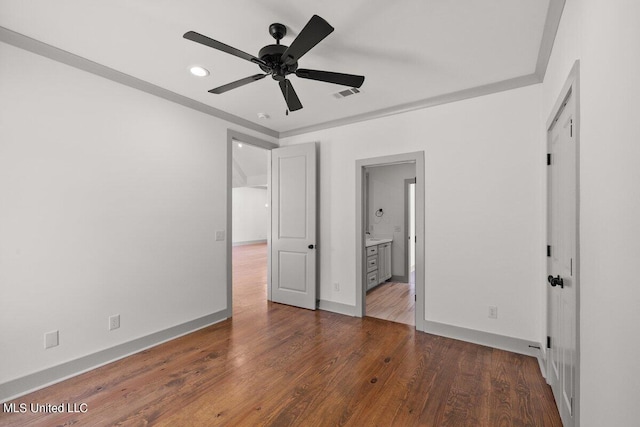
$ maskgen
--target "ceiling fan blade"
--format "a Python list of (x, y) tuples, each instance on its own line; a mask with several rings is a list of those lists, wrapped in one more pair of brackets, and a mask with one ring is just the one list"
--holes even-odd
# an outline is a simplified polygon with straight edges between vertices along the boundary
[(303, 107), (291, 83), (288, 79), (285, 79), (279, 82), (280, 87), (288, 107), (289, 111), (295, 111), (303, 108)]
[(313, 16), (301, 31), (288, 48), (282, 55), (285, 64), (290, 65), (297, 61), (306, 53), (331, 33), (335, 29), (330, 25), (324, 19), (314, 14)]
[(365, 77), (363, 76), (341, 73), (306, 69), (298, 69), (295, 73), (297, 77), (308, 79), (343, 85), (358, 88), (363, 84)]
[(215, 40), (193, 31), (189, 31), (183, 35), (184, 38), (204, 45), (252, 62), (256, 64), (266, 66), (267, 64), (259, 58)]
[(267, 76), (267, 74), (257, 74), (227, 84), (210, 90), (207, 92), (215, 94), (220, 94), (247, 84), (261, 79)]

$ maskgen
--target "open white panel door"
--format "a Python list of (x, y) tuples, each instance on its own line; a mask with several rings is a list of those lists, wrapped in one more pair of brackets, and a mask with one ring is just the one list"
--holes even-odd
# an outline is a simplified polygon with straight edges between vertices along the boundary
[(576, 142), (574, 129), (575, 107), (574, 95), (569, 95), (549, 132), (548, 191), (549, 201), (548, 205), (549, 235), (548, 262), (548, 366), (547, 380), (551, 386), (564, 427), (574, 426), (574, 407), (577, 340), (576, 333), (576, 301), (577, 297), (576, 264), (577, 240), (576, 236), (577, 158)]
[(272, 224), (271, 259), (272, 266), (271, 295), (272, 301), (308, 309), (316, 310), (316, 152), (315, 143), (309, 143), (275, 149), (271, 151)]

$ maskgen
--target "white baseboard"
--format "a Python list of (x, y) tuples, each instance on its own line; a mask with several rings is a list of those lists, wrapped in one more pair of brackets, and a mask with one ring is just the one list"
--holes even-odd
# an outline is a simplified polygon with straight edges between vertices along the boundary
[(0, 404), (37, 390), (62, 381), (152, 347), (195, 331), (226, 319), (228, 316), (227, 309), (142, 337), (52, 367), (0, 384)]
[[(476, 330), (430, 321), (424, 321), (424, 329), (422, 332), (495, 348), (535, 357), (539, 363), (544, 377), (544, 353), (541, 344), (532, 341)], [(319, 300), (318, 308), (323, 310), (351, 316), (356, 316), (355, 311), (355, 306), (324, 300)]]
[(340, 314), (351, 316), (355, 316), (355, 306), (340, 303), (331, 301), (323, 300), (319, 300), (318, 307), (321, 310), (328, 311)]
[[(224, 320), (228, 317), (227, 309), (127, 342), (20, 378), (0, 385), (0, 404), (29, 393), (123, 358), (130, 355), (179, 337)], [(430, 321), (424, 321), (425, 328), (423, 332), (531, 356), (537, 358), (543, 376), (545, 376), (545, 356), (544, 351), (537, 349), (542, 346), (536, 342)], [(318, 309), (355, 317), (355, 306), (320, 299)]]
[(424, 332), (459, 340), (526, 355), (538, 358), (539, 360), (541, 344), (532, 341), (481, 331), (425, 320), (424, 325), (425, 329)]
[(547, 378), (546, 374), (547, 364), (547, 359), (546, 349), (543, 348), (545, 347), (541, 347), (541, 349), (538, 355), (538, 361), (540, 368), (541, 373), (542, 375), (545, 379)]

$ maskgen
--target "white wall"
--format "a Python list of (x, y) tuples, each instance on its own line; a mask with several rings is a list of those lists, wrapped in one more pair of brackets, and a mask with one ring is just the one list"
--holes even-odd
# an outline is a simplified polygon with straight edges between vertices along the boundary
[[(392, 247), (392, 275), (397, 276), (406, 276), (405, 255), (405, 242), (404, 238), (405, 232), (405, 179), (415, 178), (415, 164), (398, 164), (367, 168), (369, 175), (369, 209), (368, 216), (371, 235), (377, 237), (393, 238)], [(384, 215), (380, 217), (375, 216), (376, 211), (382, 207)], [(396, 231), (398, 226), (400, 231)]]
[(238, 187), (233, 189), (232, 224), (232, 235), (233, 243), (251, 242), (267, 239), (268, 216), (267, 197), (267, 188)]
[[(215, 242), (215, 230), (226, 230), (226, 153), (227, 123), (217, 119), (0, 42), (0, 234), (0, 383), (226, 309), (225, 242)], [(60, 346), (47, 350), (43, 348), (43, 333), (56, 329), (60, 331)], [(121, 328), (108, 333), (107, 320), (112, 313), (121, 315)]]
[[(544, 123), (575, 59), (581, 59), (581, 368), (581, 425), (633, 426), (640, 380), (638, 332), (640, 296), (637, 261), (640, 257), (640, 143), (640, 128), (636, 125), (640, 84), (637, 78), (640, 3), (629, 0), (567, 0), (544, 84), (286, 139), (285, 144), (320, 141), (320, 298), (355, 305), (355, 160), (419, 150), (426, 153), (426, 319), (536, 341), (544, 335), (543, 286), (544, 174), (539, 158), (544, 149)], [(223, 242), (214, 243), (213, 231), (225, 228), (225, 122), (0, 43), (0, 306), (0, 335), (0, 383), (225, 308), (225, 255)], [(43, 332), (60, 328), (61, 346), (46, 351), (42, 348)], [(105, 319), (113, 313), (122, 314), (122, 328), (108, 334)], [(499, 306), (499, 319), (487, 320), (487, 305)], [(333, 282), (342, 284), (339, 292), (333, 290)]]
[(640, 67), (639, 28), (640, 5), (637, 1), (567, 0), (560, 29), (543, 88), (543, 117), (547, 117), (574, 60), (580, 59), (581, 87), (580, 179), (581, 323), (581, 403), (580, 419), (582, 426), (628, 426), (637, 424), (637, 398), (640, 392), (639, 342), (636, 338), (640, 321), (640, 294), (638, 262), (640, 255), (640, 128), (637, 124), (640, 94), (638, 71)]
[[(355, 306), (356, 289), (355, 282), (355, 161), (361, 159), (424, 150), (426, 177), (426, 255), (426, 320), (434, 321), (534, 341), (542, 341), (540, 291), (544, 261), (544, 243), (542, 238), (543, 160), (540, 148), (540, 89), (538, 85), (440, 106), (283, 139), (281, 145), (319, 140), (320, 175), (320, 299)], [(487, 319), (489, 305), (498, 306), (498, 320)], [(334, 291), (332, 283), (340, 283), (340, 291)]]

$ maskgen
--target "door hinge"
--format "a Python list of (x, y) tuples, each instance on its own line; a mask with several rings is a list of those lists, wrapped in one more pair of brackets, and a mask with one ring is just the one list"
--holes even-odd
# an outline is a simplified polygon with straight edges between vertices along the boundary
[(551, 165), (551, 153), (547, 153), (547, 164), (548, 166)]
[(570, 137), (574, 136), (573, 135), (573, 119), (571, 119), (570, 122)]
[(417, 295), (414, 294), (414, 301), (417, 302)]
[(550, 349), (551, 347), (551, 337), (549, 336), (547, 336), (547, 349)]
[(551, 246), (549, 245), (547, 245), (547, 257), (551, 257)]

